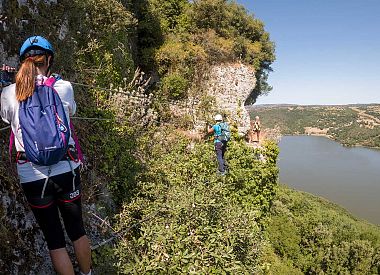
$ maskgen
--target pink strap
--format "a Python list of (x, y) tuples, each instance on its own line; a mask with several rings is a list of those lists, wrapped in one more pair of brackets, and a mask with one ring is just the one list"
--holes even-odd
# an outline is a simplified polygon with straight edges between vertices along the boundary
[(83, 154), (81, 150), (81, 148), (79, 144), (79, 141), (75, 133), (73, 125), (71, 119), (70, 122), (70, 127), (73, 139), (74, 140), (76, 149), (78, 153), (78, 157), (81, 161), (83, 164), (84, 157), (83, 159)]
[(46, 86), (53, 87), (53, 85), (54, 85), (56, 81), (55, 77), (50, 77), (44, 81), (44, 83)]
[(11, 130), (9, 142), (9, 157), (11, 163), (12, 161), (12, 151), (15, 139), (15, 138), (14, 134), (11, 127)]

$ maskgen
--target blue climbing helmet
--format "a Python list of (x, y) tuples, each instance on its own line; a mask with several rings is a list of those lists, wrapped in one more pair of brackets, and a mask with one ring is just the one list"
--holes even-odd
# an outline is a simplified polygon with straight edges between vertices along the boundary
[(49, 54), (53, 57), (54, 57), (54, 50), (52, 46), (48, 40), (41, 36), (32, 36), (28, 38), (27, 38), (23, 44), (20, 49), (20, 60), (21, 62), (26, 58), (31, 56)]

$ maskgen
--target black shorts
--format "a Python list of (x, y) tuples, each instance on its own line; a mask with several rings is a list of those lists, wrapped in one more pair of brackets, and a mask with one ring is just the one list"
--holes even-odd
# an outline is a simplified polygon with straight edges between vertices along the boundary
[(81, 188), (79, 167), (74, 171), (76, 175), (74, 181), (74, 189), (73, 186), (73, 172), (68, 172), (63, 174), (52, 176), (49, 179), (45, 189), (43, 199), (41, 196), (45, 182), (45, 179), (20, 184), (22, 187), (36, 219), (45, 237), (49, 249), (52, 250), (65, 247), (66, 246), (64, 234), (61, 222), (59, 216), (59, 211), (63, 220), (67, 234), (71, 241), (75, 241), (86, 234), (84, 228), (82, 216), (81, 201)]

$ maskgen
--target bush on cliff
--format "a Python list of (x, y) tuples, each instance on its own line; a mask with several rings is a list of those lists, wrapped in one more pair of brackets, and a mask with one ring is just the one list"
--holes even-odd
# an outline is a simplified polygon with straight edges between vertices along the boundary
[[(134, 272), (140, 274), (165, 273), (200, 273), (204, 274), (217, 273), (253, 273), (261, 269), (260, 257), (264, 244), (262, 236), (262, 221), (267, 214), (276, 189), (276, 182), (278, 170), (276, 166), (277, 148), (268, 143), (262, 150), (254, 150), (239, 142), (232, 143), (226, 157), (229, 162), (230, 172), (226, 177), (217, 176), (215, 154), (211, 143), (190, 145), (188, 141), (177, 137), (167, 140), (163, 140), (153, 146), (151, 159), (146, 165), (147, 170), (139, 176), (137, 194), (128, 204), (124, 204), (123, 209), (117, 217), (119, 231), (123, 236), (116, 249), (118, 271), (126, 274)], [(264, 162), (257, 159), (260, 153), (268, 160)]]

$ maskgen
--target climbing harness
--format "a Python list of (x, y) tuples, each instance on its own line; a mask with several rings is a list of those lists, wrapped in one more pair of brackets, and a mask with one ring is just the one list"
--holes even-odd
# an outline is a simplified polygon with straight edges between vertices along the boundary
[(45, 190), (51, 173), (51, 167), (49, 166), (47, 178), (45, 180), (42, 191), (41, 195), (41, 199), (45, 198), (44, 197)]

